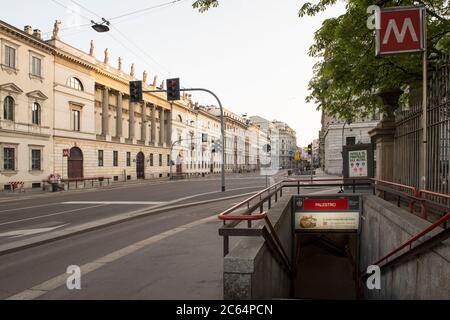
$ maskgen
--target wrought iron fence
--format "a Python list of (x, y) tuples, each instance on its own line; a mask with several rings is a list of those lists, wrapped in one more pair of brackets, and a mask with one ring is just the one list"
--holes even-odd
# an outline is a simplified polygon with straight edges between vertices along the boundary
[[(450, 56), (446, 55), (440, 59), (430, 77), (428, 88), (427, 157), (427, 190), (446, 194), (450, 194), (450, 81)], [(396, 112), (396, 131), (394, 143), (394, 163), (395, 167), (394, 174), (395, 182), (412, 186), (419, 187), (421, 178), (420, 167), (421, 169), (420, 158), (422, 138), (422, 109), (420, 97), (412, 97), (409, 109)]]

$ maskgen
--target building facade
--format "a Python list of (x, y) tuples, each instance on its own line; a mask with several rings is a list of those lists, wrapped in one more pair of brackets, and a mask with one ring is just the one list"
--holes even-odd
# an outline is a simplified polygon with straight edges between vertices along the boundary
[(343, 146), (348, 145), (371, 143), (371, 138), (369, 132), (375, 128), (379, 121), (379, 116), (375, 116), (370, 119), (359, 119), (349, 124), (347, 121), (331, 117), (323, 113), (322, 120), (322, 127), (319, 145), (321, 146), (321, 152), (323, 156), (322, 161), (323, 168), (326, 173), (336, 175), (342, 175), (343, 171), (343, 160), (342, 156)]
[(52, 134), (54, 118), (53, 99), (54, 65), (53, 48), (41, 39), (41, 33), (38, 29), (33, 30), (31, 26), (26, 26), (23, 31), (0, 21), (0, 49), (1, 53), (0, 72), (0, 182), (3, 188), (7, 189), (11, 188), (11, 183), (16, 182), (24, 183), (24, 188), (35, 187), (40, 187), (42, 180), (46, 179), (53, 169), (53, 139)]
[[(114, 181), (121, 181), (167, 177), (168, 173), (171, 138), (171, 106), (161, 94), (144, 94), (144, 101), (140, 103), (130, 103), (129, 94), (129, 81), (136, 80), (133, 70), (128, 74), (121, 69), (121, 60), (116, 68), (109, 64), (108, 50), (106, 50), (103, 62), (93, 55), (93, 50), (88, 54), (70, 46), (57, 39), (53, 39), (49, 42), (55, 49), (55, 112), (56, 116), (54, 135), (54, 171), (66, 178), (105, 176), (112, 177)], [(156, 89), (145, 81), (144, 90)]]
[[(220, 110), (216, 107), (200, 106), (192, 101), (192, 96), (184, 94), (178, 102), (168, 102), (164, 93), (145, 93), (141, 103), (130, 103), (129, 82), (137, 79), (134, 64), (129, 72), (124, 70), (121, 57), (116, 63), (111, 63), (108, 48), (102, 57), (96, 57), (93, 41), (88, 53), (80, 50), (61, 40), (59, 36), (60, 21), (56, 21), (51, 39), (43, 41), (40, 31), (27, 26), (21, 30), (0, 21), (1, 68), (0, 73), (0, 182), (7, 189), (15, 182), (23, 182), (25, 188), (38, 187), (54, 173), (66, 179), (109, 177), (116, 181), (166, 178), (170, 172), (189, 175), (206, 175), (220, 172), (222, 163)], [(269, 156), (264, 150), (264, 146), (273, 144), (272, 153), (278, 155), (296, 145), (290, 137), (296, 134), (285, 124), (266, 121), (259, 123), (228, 110), (224, 110), (226, 171), (239, 173), (257, 171)], [(142, 76), (144, 91), (164, 89), (164, 83), (158, 86), (156, 75), (149, 83), (147, 71)], [(281, 156), (274, 162), (281, 162)]]

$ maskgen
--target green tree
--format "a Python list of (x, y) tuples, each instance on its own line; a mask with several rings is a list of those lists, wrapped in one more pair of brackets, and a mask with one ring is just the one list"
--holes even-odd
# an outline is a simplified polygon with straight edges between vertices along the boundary
[[(309, 84), (310, 95), (306, 99), (315, 103), (330, 115), (346, 118), (365, 117), (375, 112), (383, 111), (381, 100), (375, 93), (404, 87), (408, 84), (422, 79), (422, 65), (421, 54), (407, 54), (387, 56), (379, 58), (375, 57), (375, 42), (374, 31), (366, 29), (366, 21), (368, 17), (366, 10), (369, 5), (376, 4), (381, 7), (386, 7), (410, 5), (410, 1), (381, 1), (375, 2), (364, 0), (348, 0), (346, 8), (346, 13), (338, 17), (325, 20), (322, 26), (315, 34), (315, 42), (309, 52), (310, 56), (321, 59), (314, 67), (314, 75)], [(424, 3), (429, 11), (427, 22), (428, 30), (428, 57), (431, 67), (436, 59), (443, 53), (449, 51), (448, 38), (450, 30), (450, 25), (448, 21), (448, 1), (430, 1), (430, 4)], [(299, 13), (300, 17), (307, 15), (314, 15), (324, 10), (329, 6), (335, 4), (337, 0), (323, 0), (316, 4), (307, 3), (302, 6)]]
[[(383, 111), (381, 101), (376, 93), (393, 89), (401, 88), (422, 78), (421, 59), (421, 54), (403, 54), (379, 58), (375, 57), (375, 42), (374, 31), (366, 29), (366, 21), (368, 17), (366, 10), (369, 5), (375, 4), (381, 7), (387, 7), (411, 5), (412, 1), (400, 0), (396, 1), (390, 0), (346, 0), (346, 12), (341, 16), (325, 20), (322, 26), (315, 34), (315, 42), (309, 51), (309, 55), (319, 59), (314, 68), (314, 75), (309, 84), (310, 93), (306, 100), (310, 102), (315, 102), (319, 108), (331, 115), (349, 119), (360, 117), (365, 117), (375, 112)], [(430, 65), (444, 53), (450, 51), (450, 20), (449, 0), (427, 0), (419, 2), (427, 7), (428, 57)], [(301, 18), (306, 15), (313, 16), (335, 4), (338, 0), (320, 0), (315, 4), (308, 2), (303, 5), (298, 13)], [(220, 3), (216, 0), (199, 0), (194, 3), (194, 8), (204, 12)]]

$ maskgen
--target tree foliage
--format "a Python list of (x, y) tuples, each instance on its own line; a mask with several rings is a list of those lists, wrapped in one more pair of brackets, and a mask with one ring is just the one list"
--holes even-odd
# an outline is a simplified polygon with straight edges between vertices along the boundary
[[(309, 51), (309, 55), (320, 60), (314, 65), (314, 75), (309, 84), (310, 95), (305, 100), (317, 103), (318, 107), (333, 116), (349, 119), (365, 117), (384, 110), (377, 93), (394, 89), (403, 88), (408, 84), (422, 79), (422, 60), (420, 54), (407, 54), (387, 56), (380, 58), (375, 57), (375, 40), (374, 31), (368, 30), (366, 26), (368, 15), (366, 11), (368, 6), (373, 4), (383, 7), (406, 6), (413, 5), (411, 0), (346, 0), (346, 12), (341, 16), (325, 20), (320, 28), (315, 34), (314, 42)], [(450, 52), (450, 19), (449, 0), (424, 0), (419, 2), (427, 7), (428, 60), (431, 68), (434, 61), (439, 58), (442, 53)], [(320, 0), (314, 4), (307, 2), (300, 9), (299, 16), (313, 16), (325, 10), (339, 0)], [(218, 0), (198, 0), (192, 5), (202, 12), (219, 5)]]
[[(408, 84), (422, 79), (422, 62), (420, 54), (407, 54), (388, 56), (380, 58), (375, 57), (375, 42), (374, 31), (366, 29), (366, 21), (368, 17), (366, 10), (368, 6), (375, 3), (369, 0), (348, 0), (345, 14), (335, 18), (324, 20), (322, 27), (315, 33), (315, 44), (310, 48), (309, 55), (320, 60), (314, 67), (314, 75), (309, 84), (310, 95), (306, 98), (308, 102), (315, 102), (319, 108), (331, 115), (350, 119), (358, 117), (365, 117), (375, 112), (383, 111), (381, 101), (375, 93), (404, 87)], [(448, 1), (437, 1), (424, 4), (431, 10), (428, 16), (428, 58), (431, 66), (436, 59), (444, 52), (449, 51), (448, 40), (450, 29), (448, 21)], [(305, 3), (299, 13), (301, 17), (305, 15), (314, 15), (324, 10), (330, 5), (335, 4), (336, 0), (323, 0), (316, 4)], [(409, 1), (400, 1), (378, 1), (377, 5), (384, 7), (411, 5)]]

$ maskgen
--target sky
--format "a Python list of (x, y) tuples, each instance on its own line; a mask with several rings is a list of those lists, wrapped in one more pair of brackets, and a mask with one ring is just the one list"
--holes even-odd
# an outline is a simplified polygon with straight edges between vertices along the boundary
[[(313, 74), (312, 68), (317, 61), (308, 56), (308, 49), (314, 42), (314, 32), (318, 30), (325, 19), (338, 16), (346, 11), (343, 1), (314, 17), (298, 18), (298, 10), (305, 1), (293, 0), (221, 0), (219, 8), (214, 8), (205, 13), (200, 13), (191, 7), (194, 0), (181, 0), (167, 6), (159, 6), (172, 0), (134, 0), (122, 1), (100, 0), (27, 0), (15, 2), (0, 0), (1, 7), (8, 9), (0, 11), (0, 19), (21, 29), (26, 25), (30, 25), (35, 29), (41, 29), (45, 38), (51, 37), (54, 21), (61, 20), (61, 40), (88, 53), (91, 39), (95, 44), (95, 53), (98, 59), (103, 60), (104, 50), (109, 47), (110, 64), (115, 64), (119, 56), (123, 58), (123, 70), (130, 70), (131, 63), (136, 63), (136, 74), (140, 76), (145, 69), (151, 79), (158, 74), (158, 83), (167, 78), (180, 77), (183, 88), (202, 87), (214, 91), (220, 98), (224, 107), (239, 115), (258, 115), (270, 120), (284, 121), (297, 131), (298, 146), (303, 147), (319, 137), (321, 115), (314, 104), (306, 104), (305, 99), (308, 94), (308, 83)], [(97, 33), (88, 26), (91, 20), (99, 21), (102, 16), (111, 22), (111, 31), (107, 33)], [(193, 94), (193, 99), (204, 105), (217, 104), (208, 94)], [(159, 7), (133, 15), (115, 18), (127, 13), (155, 6)]]

